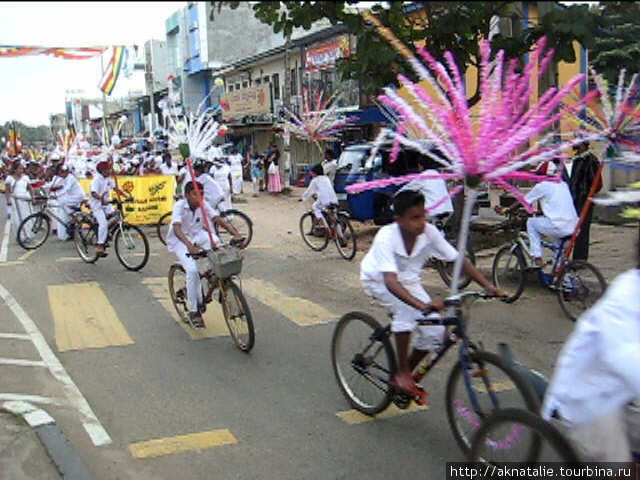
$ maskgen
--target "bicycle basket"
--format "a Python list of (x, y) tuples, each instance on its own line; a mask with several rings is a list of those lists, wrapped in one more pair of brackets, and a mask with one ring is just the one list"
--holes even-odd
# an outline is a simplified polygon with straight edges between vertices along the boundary
[(242, 269), (243, 256), (238, 248), (230, 246), (220, 246), (217, 250), (208, 252), (208, 259), (212, 262), (214, 274), (219, 278), (227, 278), (240, 273)]

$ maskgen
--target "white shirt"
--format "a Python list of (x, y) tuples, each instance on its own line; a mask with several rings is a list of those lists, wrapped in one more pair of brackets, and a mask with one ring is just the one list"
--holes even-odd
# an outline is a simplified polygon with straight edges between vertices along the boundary
[[(412, 190), (421, 192), (425, 198), (425, 207), (428, 211), (429, 216), (452, 213), (454, 211), (452, 202), (447, 190), (446, 183), (443, 179), (417, 179), (409, 182), (399, 190), (402, 191)], [(446, 200), (434, 209), (430, 207), (446, 197)], [(432, 169), (424, 171), (424, 173), (435, 174), (440, 173)]]
[(555, 409), (567, 421), (579, 424), (589, 422), (618, 408), (635, 399), (640, 399), (640, 374), (637, 369), (640, 364), (640, 268), (621, 273), (610, 285), (598, 302), (580, 317), (575, 329), (561, 351), (554, 374), (546, 394), (542, 410), (543, 417), (548, 420)]
[(325, 175), (320, 175), (313, 178), (305, 191), (302, 195), (302, 199), (306, 200), (310, 198), (315, 194), (319, 203), (323, 208), (331, 204), (338, 204), (338, 200), (330, 179)]
[(242, 172), (242, 157), (239, 153), (234, 155), (229, 156), (230, 166), (230, 171), (237, 174), (238, 172)]
[(160, 163), (160, 170), (163, 175), (174, 175), (178, 174), (178, 167), (176, 163), (172, 162), (170, 166), (167, 166), (165, 162)]
[(574, 207), (572, 197), (568, 185), (562, 181), (558, 182), (542, 181), (533, 187), (525, 196), (525, 199), (530, 205), (539, 199), (540, 201), (543, 214), (551, 221), (554, 226), (568, 234), (572, 233), (578, 221), (578, 217)]
[[(172, 222), (167, 237), (167, 244), (169, 251), (173, 251), (176, 245), (183, 243), (174, 233), (174, 224), (180, 224), (183, 232), (188, 239), (192, 241), (201, 231), (206, 231), (205, 223), (203, 219), (201, 206), (197, 206), (193, 212), (188, 203), (187, 199), (184, 198), (175, 203), (172, 213)], [(211, 228), (213, 229), (213, 224), (210, 220), (217, 215), (210, 206), (205, 202), (204, 204), (210, 223)], [(212, 234), (215, 234), (212, 229)]]
[(422, 269), (426, 261), (431, 255), (446, 261), (454, 261), (458, 255), (457, 250), (447, 242), (442, 233), (434, 225), (426, 224), (424, 232), (417, 237), (410, 256), (406, 251), (399, 224), (395, 222), (381, 228), (374, 238), (372, 246), (365, 256), (361, 263), (361, 270), (360, 277), (362, 282), (384, 282), (383, 273), (397, 273), (399, 281), (404, 285), (420, 282)]
[(115, 183), (111, 177), (104, 177), (101, 173), (97, 173), (91, 183), (90, 190), (90, 194), (95, 193), (100, 196), (100, 199), (95, 199), (92, 194), (88, 202), (93, 210), (103, 208), (101, 200), (109, 200), (109, 192), (115, 187)]
[(59, 199), (63, 198), (71, 201), (75, 201), (79, 202), (83, 201), (86, 197), (84, 191), (82, 187), (73, 174), (69, 173), (65, 179), (62, 179), (62, 189), (58, 193), (58, 197)]
[(229, 166), (225, 163), (220, 166), (212, 166), (209, 173), (213, 176), (214, 180), (218, 183), (225, 193), (230, 190), (229, 177), (231, 171)]
[(12, 183), (6, 182), (11, 185), (12, 190), (12, 194), (15, 198), (24, 200), (31, 198), (28, 187), (31, 182), (30, 177), (24, 174), (17, 180), (11, 175), (8, 177), (13, 179)]
[(216, 211), (216, 215), (219, 214), (218, 207), (220, 202), (224, 200), (224, 193), (219, 185), (209, 174), (204, 173), (197, 177), (197, 182), (201, 183), (203, 187), (204, 193), (203, 193), (205, 201)]
[(337, 168), (337, 160), (333, 159), (334, 160), (326, 160), (322, 162), (322, 166), (324, 171), (324, 173), (329, 179), (332, 185), (335, 179)]

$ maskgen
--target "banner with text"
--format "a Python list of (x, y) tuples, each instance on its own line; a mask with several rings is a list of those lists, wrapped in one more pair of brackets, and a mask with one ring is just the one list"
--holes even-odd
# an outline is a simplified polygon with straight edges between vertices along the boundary
[(221, 104), (225, 102), (229, 108), (222, 110), (222, 115), (224, 120), (233, 119), (240, 119), (245, 116), (268, 114), (271, 110), (271, 100), (270, 96), (269, 85), (267, 84), (235, 91), (227, 93), (221, 96)]

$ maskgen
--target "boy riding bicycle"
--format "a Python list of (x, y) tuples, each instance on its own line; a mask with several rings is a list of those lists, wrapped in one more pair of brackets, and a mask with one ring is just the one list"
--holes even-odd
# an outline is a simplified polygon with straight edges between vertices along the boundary
[(315, 196), (315, 200), (312, 206), (315, 218), (320, 222), (325, 222), (324, 218), (323, 211), (331, 206), (338, 206), (338, 200), (331, 181), (327, 175), (325, 175), (323, 166), (320, 164), (315, 164), (310, 173), (311, 179), (309, 186), (301, 196), (298, 201), (304, 201)]
[[(444, 308), (443, 300), (437, 297), (432, 299), (422, 286), (420, 276), (427, 258), (434, 256), (449, 262), (455, 261), (458, 255), (457, 250), (447, 242), (442, 233), (434, 226), (427, 223), (424, 211), (424, 196), (418, 191), (405, 190), (397, 193), (393, 203), (396, 218), (393, 224), (382, 227), (375, 236), (372, 246), (361, 263), (361, 280), (366, 293), (374, 298), (392, 314), (391, 330), (395, 334), (398, 359), (398, 370), (391, 382), (392, 386), (410, 395), (420, 404), (426, 404), (426, 391), (418, 384), (412, 373), (423, 357), (436, 349), (441, 342), (445, 331), (444, 326), (417, 326), (417, 319), (423, 318), (423, 313), (433, 310), (439, 311)], [(465, 258), (463, 266), (465, 272), (492, 294), (504, 296)], [(417, 334), (413, 350), (409, 355), (411, 334), (415, 329)], [(438, 319), (438, 313), (430, 313), (429, 317)]]

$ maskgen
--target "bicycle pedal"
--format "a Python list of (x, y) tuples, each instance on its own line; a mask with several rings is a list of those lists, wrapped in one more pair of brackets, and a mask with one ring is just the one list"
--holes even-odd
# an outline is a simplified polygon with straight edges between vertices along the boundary
[(392, 397), (392, 401), (396, 407), (401, 410), (405, 410), (409, 408), (412, 399), (409, 395), (395, 391)]
[(486, 369), (482, 369), (472, 373), (472, 375), (471, 376), (475, 378), (486, 377), (488, 376), (488, 370)]

